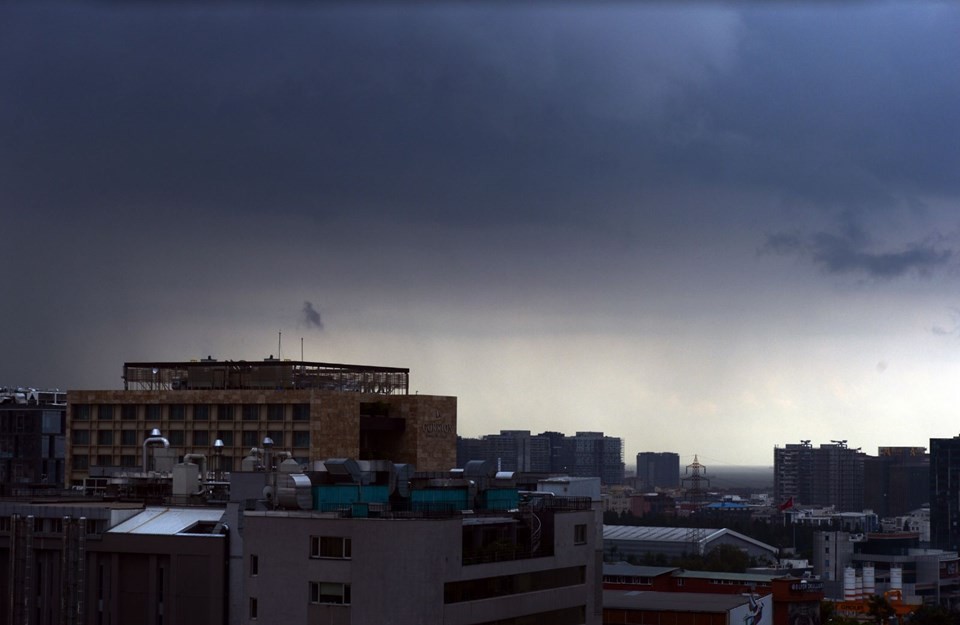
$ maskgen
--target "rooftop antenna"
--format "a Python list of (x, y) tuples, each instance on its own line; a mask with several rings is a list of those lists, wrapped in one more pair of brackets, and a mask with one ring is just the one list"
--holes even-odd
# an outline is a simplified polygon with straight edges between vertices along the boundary
[(305, 361), (304, 360), (304, 340), (302, 336), (301, 338), (301, 362)]
[(282, 342), (282, 331), (278, 331), (278, 360), (282, 360), (282, 350), (281, 346)]

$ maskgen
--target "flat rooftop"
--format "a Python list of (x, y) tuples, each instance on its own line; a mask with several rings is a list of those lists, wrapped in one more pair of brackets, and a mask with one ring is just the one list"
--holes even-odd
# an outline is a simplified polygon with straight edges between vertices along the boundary
[(729, 611), (750, 602), (748, 597), (741, 595), (704, 593), (608, 590), (603, 591), (603, 609), (620, 609), (631, 610), (716, 613)]

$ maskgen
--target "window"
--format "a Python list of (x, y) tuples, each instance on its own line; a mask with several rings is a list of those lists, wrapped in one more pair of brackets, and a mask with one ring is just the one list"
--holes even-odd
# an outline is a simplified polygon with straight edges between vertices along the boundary
[(161, 406), (156, 404), (152, 404), (145, 407), (146, 415), (146, 419), (150, 421), (159, 421), (161, 418)]
[(136, 430), (121, 430), (121, 445), (137, 445), (137, 434)]
[(223, 441), (224, 445), (227, 447), (233, 447), (233, 431), (224, 431), (222, 430), (217, 433), (217, 438)]
[(259, 412), (260, 406), (256, 404), (242, 404), (242, 419), (245, 421), (259, 421)]
[(114, 417), (113, 413), (114, 411), (114, 406), (107, 404), (103, 404), (98, 406), (97, 414), (97, 418), (101, 420), (112, 420)]
[(209, 446), (209, 431), (193, 431), (193, 446)]
[(72, 458), (72, 468), (75, 470), (86, 470), (89, 466), (89, 456), (84, 454), (75, 454)]
[(136, 455), (121, 455), (121, 466), (129, 468), (138, 466), (138, 459)]
[(185, 405), (181, 404), (173, 404), (168, 407), (168, 416), (171, 421), (181, 421), (185, 419)]
[(327, 558), (350, 559), (352, 556), (352, 543), (351, 538), (322, 536), (310, 536), (310, 558)]
[(182, 429), (176, 430), (171, 430), (168, 436), (168, 440), (171, 445), (181, 446), (184, 445), (185, 435)]
[(137, 405), (121, 405), (121, 420), (136, 420), (137, 416)]
[(254, 431), (243, 431), (242, 434), (242, 445), (245, 447), (258, 447), (258, 432)]
[(257, 598), (251, 597), (249, 600), (249, 619), (258, 619), (258, 603)]
[(586, 575), (586, 567), (580, 566), (556, 569), (451, 582), (444, 583), (444, 603), (448, 604), (500, 597), (509, 595), (581, 585), (585, 583)]
[(97, 455), (97, 462), (96, 466), (103, 467), (108, 467), (113, 466), (113, 457), (110, 455)]
[(284, 410), (285, 406), (282, 404), (269, 404), (267, 408), (267, 416), (268, 420), (273, 421), (282, 421), (284, 418)]
[(113, 430), (100, 430), (97, 434), (97, 445), (113, 445)]
[(76, 404), (72, 406), (72, 418), (75, 420), (90, 420), (91, 406), (88, 404)]
[(309, 582), (310, 594), (310, 602), (314, 604), (330, 604), (349, 605), (351, 601), (349, 584), (325, 582)]
[(250, 554), (250, 576), (258, 576), (258, 556), (254, 554)]
[(310, 404), (296, 404), (292, 406), (292, 420), (297, 421), (309, 421), (310, 417)]
[(222, 404), (218, 406), (217, 415), (218, 420), (234, 420), (234, 406), (229, 404)]
[(74, 429), (71, 436), (72, 438), (72, 443), (76, 445), (85, 445), (89, 444), (90, 440), (90, 431), (86, 430)]
[(578, 524), (574, 526), (574, 543), (578, 545), (587, 544), (587, 524)]
[(273, 440), (275, 446), (279, 448), (285, 447), (285, 437), (283, 431), (268, 431), (265, 435)]
[(308, 448), (310, 445), (310, 432), (306, 431), (294, 431), (293, 434), (293, 448)]
[(203, 404), (198, 404), (193, 406), (193, 419), (198, 421), (201, 420), (205, 421), (209, 420), (210, 406)]

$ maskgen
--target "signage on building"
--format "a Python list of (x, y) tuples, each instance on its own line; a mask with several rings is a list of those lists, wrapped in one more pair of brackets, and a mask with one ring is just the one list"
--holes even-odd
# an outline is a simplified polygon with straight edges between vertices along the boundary
[(445, 438), (453, 433), (453, 426), (447, 421), (443, 419), (439, 411), (435, 411), (435, 416), (433, 419), (424, 421), (420, 427), (422, 434), (429, 438)]

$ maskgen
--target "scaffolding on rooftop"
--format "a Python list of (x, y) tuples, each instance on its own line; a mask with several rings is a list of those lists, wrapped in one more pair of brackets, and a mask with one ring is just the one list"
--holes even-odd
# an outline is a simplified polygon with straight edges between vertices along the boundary
[(379, 394), (409, 394), (409, 368), (402, 368), (269, 359), (258, 361), (222, 361), (205, 359), (186, 362), (148, 362), (124, 363), (124, 390), (301, 390), (306, 389)]

